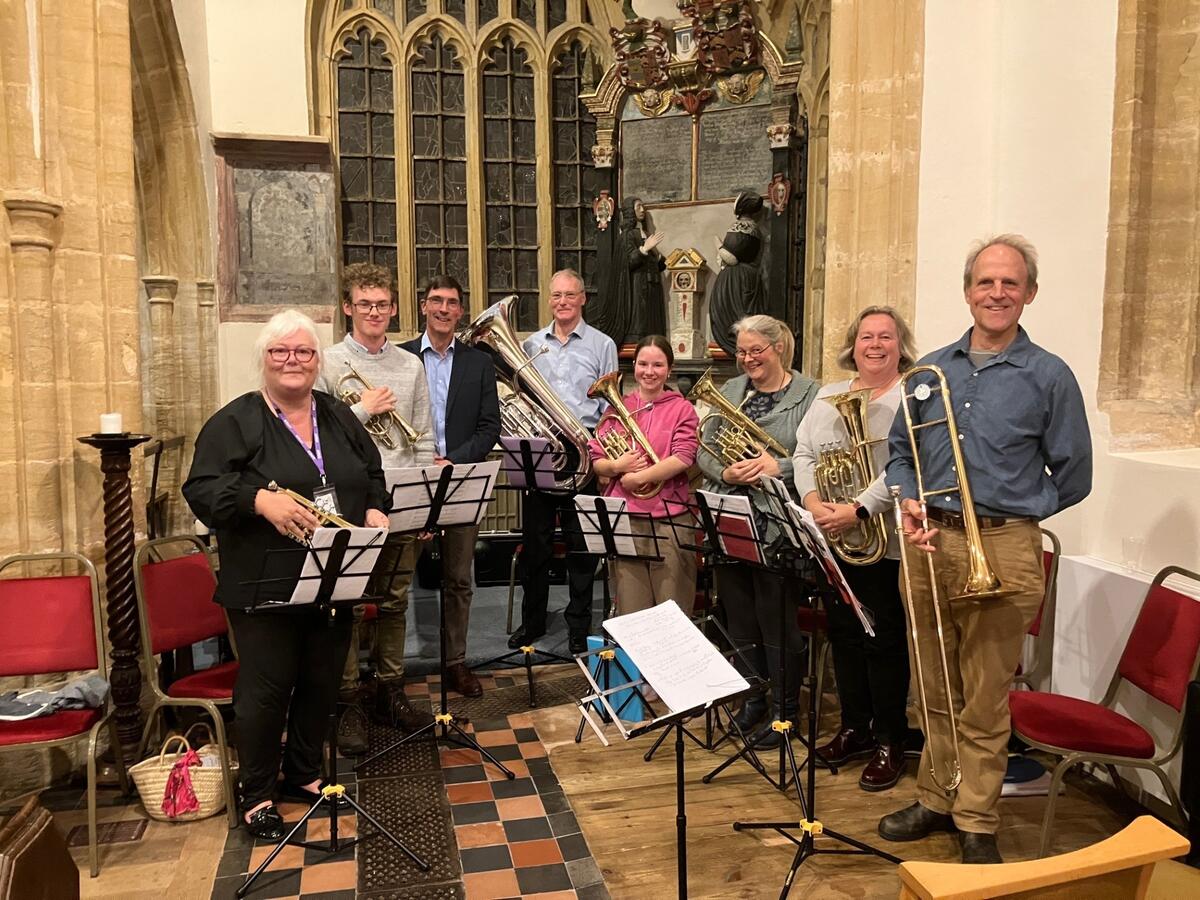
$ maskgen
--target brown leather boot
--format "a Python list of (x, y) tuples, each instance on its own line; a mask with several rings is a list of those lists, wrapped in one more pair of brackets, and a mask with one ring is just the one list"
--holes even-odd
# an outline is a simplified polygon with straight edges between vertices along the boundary
[(842, 728), (829, 742), (817, 749), (818, 756), (830, 765), (840, 766), (851, 760), (871, 756), (876, 750), (877, 745), (874, 736), (868, 731), (851, 728)]
[(433, 722), (433, 717), (431, 713), (416, 709), (410, 703), (400, 682), (380, 681), (377, 686), (376, 699), (373, 718), (376, 721), (409, 733), (416, 731)]
[(478, 679), (464, 663), (457, 663), (446, 667), (447, 686), (465, 697), (474, 698), (482, 697), (483, 691), (482, 686)]
[(874, 756), (861, 773), (859, 785), (862, 790), (872, 792), (888, 790), (897, 784), (904, 772), (906, 760), (902, 748), (880, 744)]

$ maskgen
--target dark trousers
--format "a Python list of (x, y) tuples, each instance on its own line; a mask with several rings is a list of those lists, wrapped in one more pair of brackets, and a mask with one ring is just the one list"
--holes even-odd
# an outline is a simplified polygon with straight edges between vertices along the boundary
[(843, 727), (865, 732), (870, 728), (880, 744), (903, 744), (907, 731), (906, 709), (909, 681), (909, 661), (905, 614), (898, 586), (899, 561), (886, 558), (870, 566), (842, 565), (842, 570), (855, 596), (874, 615), (876, 636), (868, 637), (851, 608), (835, 597), (827, 601), (829, 639), (831, 643)]
[[(716, 586), (719, 602), (725, 614), (727, 630), (735, 645), (755, 644), (754, 649), (743, 653), (754, 671), (742, 675), (754, 674), (770, 679), (776, 696), (776, 705), (785, 716), (793, 714), (803, 674), (805, 639), (796, 622), (796, 609), (806, 598), (804, 594), (797, 592), (784, 576), (742, 563), (723, 563), (715, 567)], [(786, 649), (784, 668), (780, 664), (780, 645)], [(783, 629), (780, 633), (781, 613)]]
[[(231, 608), (228, 612), (240, 663), (233, 697), (243, 808), (249, 808), (273, 796), (279, 771), (289, 783), (306, 785), (321, 776), (322, 744), (329, 730), (329, 717), (334, 711), (341, 672), (349, 646), (352, 618), (348, 609), (339, 610), (332, 625), (327, 614), (313, 609), (248, 612)], [(281, 762), (280, 741), (286, 725), (287, 743)]]
[[(560, 524), (568, 549), (566, 564), (568, 574), (569, 600), (564, 616), (570, 635), (585, 636), (590, 632), (592, 617), (592, 589), (598, 558), (594, 555), (577, 552), (586, 549), (573, 497), (531, 492), (525, 495), (522, 513), (522, 547), (520, 561), (522, 589), (522, 624), (527, 634), (541, 635), (545, 630), (556, 515)], [(579, 493), (595, 495), (594, 482)]]
[(446, 638), (446, 662), (447, 666), (465, 663), (471, 602), (473, 597), (473, 567), (475, 547), (479, 531), (479, 524), (446, 527), (440, 539), (440, 547), (442, 582), (442, 601), (445, 606)]

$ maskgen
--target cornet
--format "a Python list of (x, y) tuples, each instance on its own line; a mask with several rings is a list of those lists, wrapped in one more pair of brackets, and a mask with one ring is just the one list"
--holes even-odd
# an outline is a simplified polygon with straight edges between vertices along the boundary
[[(285, 495), (316, 517), (318, 521), (318, 527), (350, 528), (355, 527), (352, 523), (334, 514), (328, 512), (304, 496), (296, 492), (278, 485), (274, 480), (267, 485), (267, 490)], [(308, 547), (313, 533), (305, 531), (298, 536), (289, 533), (290, 538)]]
[[(427, 432), (419, 432), (394, 410), (373, 415), (363, 425), (375, 441), (388, 450), (394, 450), (398, 445), (391, 432), (394, 427), (408, 447), (413, 447)], [(373, 385), (355, 369), (351, 362), (346, 362), (348, 371), (339, 378), (333, 391), (346, 405), (352, 405), (360, 401), (362, 390), (374, 390)], [(358, 381), (362, 388), (357, 389), (347, 382)]]

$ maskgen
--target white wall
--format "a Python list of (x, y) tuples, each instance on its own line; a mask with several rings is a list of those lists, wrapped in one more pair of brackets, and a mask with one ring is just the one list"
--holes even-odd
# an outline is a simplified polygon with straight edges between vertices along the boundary
[(1144, 534), (1147, 540), (1142, 565), (1151, 572), (1170, 562), (1200, 569), (1200, 468), (1193, 454), (1110, 454), (1108, 418), (1096, 406), (1108, 214), (1117, 10), (1117, 0), (978, 0), (927, 0), (918, 237), (916, 330), (922, 351), (954, 341), (970, 323), (961, 290), (961, 267), (969, 242), (988, 233), (1021, 231), (1037, 245), (1041, 255), (1039, 295), (1021, 319), (1034, 341), (1066, 359), (1080, 382), (1088, 407), (1096, 457), (1093, 494), (1083, 503), (1047, 523), (1062, 536), (1067, 554), (1088, 554), (1122, 563), (1122, 537)]
[[(213, 245), (216, 250), (216, 201), (211, 134), (215, 132), (270, 135), (308, 135), (309, 123), (305, 50), (305, 0), (175, 0), (173, 8), (191, 83), (213, 226)], [(256, 386), (249, 366), (250, 352), (260, 324), (223, 322), (218, 326), (219, 402), (223, 404)], [(332, 339), (331, 325), (317, 325), (324, 343)]]

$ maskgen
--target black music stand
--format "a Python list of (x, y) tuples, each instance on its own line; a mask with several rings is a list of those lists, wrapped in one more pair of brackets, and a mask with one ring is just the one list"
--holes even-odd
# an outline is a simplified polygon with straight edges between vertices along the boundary
[[(499, 466), (495, 461), (470, 464), (450, 464), (397, 471), (395, 482), (389, 474), (393, 496), (392, 524), (398, 532), (420, 532), (440, 535), (446, 526), (480, 522), (494, 487)], [(448, 710), (446, 678), (446, 631), (444, 587), (438, 584), (440, 700), (438, 711), (430, 723), (365, 758), (354, 767), (357, 771), (397, 748), (430, 732), (435, 733), (435, 739), (478, 752), (512, 780), (516, 775), (455, 722), (455, 715)]]
[[(255, 586), (255, 595), (249, 607), (250, 611), (265, 611), (295, 605), (312, 605), (315, 609), (328, 611), (330, 626), (339, 609), (363, 602), (365, 589), (385, 536), (379, 528), (328, 529), (322, 528), (313, 533), (310, 546), (268, 550), (264, 555), (259, 579), (249, 583)], [(357, 802), (337, 780), (337, 716), (330, 716), (329, 751), (326, 757), (325, 786), (308, 810), (237, 890), (235, 896), (243, 897), (284, 848), (290, 844), (335, 855), (377, 834), (383, 834), (422, 871), (429, 871), (429, 864), (414, 853)], [(340, 838), (338, 828), (338, 806), (348, 806), (376, 829), (374, 833), (345, 840)], [(304, 825), (323, 805), (328, 808), (330, 833), (328, 842), (295, 840), (295, 836)], [(263, 587), (279, 587), (289, 582), (295, 585), (288, 603), (259, 599)], [(292, 568), (295, 554), (305, 554), (299, 576), (282, 574), (284, 568)], [(279, 575), (268, 575), (269, 571), (279, 571)]]
[[(608, 580), (611, 576), (610, 562), (619, 559), (649, 561), (660, 561), (662, 557), (659, 551), (660, 538), (655, 527), (653, 518), (646, 519), (650, 525), (650, 535), (638, 535), (633, 532), (631, 519), (625, 499), (597, 496), (576, 496), (575, 500), (579, 516), (580, 525), (587, 550), (591, 555), (603, 555), (605, 563), (606, 598), (609, 593)], [(597, 675), (606, 688), (610, 686), (615, 666), (627, 683), (633, 680), (610, 645), (611, 641), (604, 637), (604, 647), (583, 655), (598, 659)], [(617, 712), (621, 713), (636, 695), (646, 705), (646, 698), (635, 688), (618, 705)], [(586, 721), (582, 716), (574, 739), (577, 744), (581, 741)], [(653, 552), (641, 553), (639, 542), (644, 549), (648, 541), (653, 545)], [(607, 722), (608, 711), (601, 706), (600, 715)]]
[[(577, 493), (580, 486), (577, 475), (572, 478), (570, 488), (560, 487), (555, 476), (555, 462), (563, 456), (550, 449), (549, 439), (502, 436), (499, 441), (503, 449), (501, 468), (507, 480), (497, 486), (502, 489), (521, 491), (523, 495), (536, 492), (566, 497)], [(553, 663), (570, 664), (572, 658), (527, 644), (517, 649), (473, 666), (473, 670), (483, 670), (498, 666), (513, 668), (524, 667), (529, 691), (529, 708), (536, 708), (534, 667)]]
[[(641, 675), (627, 683), (607, 688), (599, 686), (587, 662), (588, 655), (604, 653), (608, 647), (577, 656), (576, 660), (588, 681), (592, 692), (577, 701), (583, 718), (605, 747), (610, 743), (601, 724), (593, 718), (589, 708), (600, 705), (607, 714), (606, 720), (615, 724), (623, 739), (629, 740), (661, 728), (666, 735), (674, 732), (676, 791), (676, 836), (678, 897), (686, 899), (688, 890), (687, 877), (686, 819), (684, 761), (684, 722), (717, 704), (725, 704), (749, 694), (753, 689), (736, 671), (672, 600), (651, 608), (607, 621), (603, 627), (616, 637), (618, 626), (639, 617), (652, 624), (644, 629), (653, 635), (649, 648), (644, 640), (614, 640), (614, 646), (621, 646), (639, 671), (649, 671), (663, 654), (661, 647), (653, 643), (663, 632), (661, 623), (677, 616), (673, 626), (690, 641), (667, 637), (663, 642), (673, 653), (691, 660), (708, 658), (709, 665), (725, 665), (729, 674), (725, 681), (711, 684), (700, 678), (689, 693), (697, 696), (682, 709), (670, 709), (667, 713), (629, 727), (619, 718), (619, 710), (612, 705), (610, 697), (625, 690), (639, 690), (642, 685), (653, 686)], [(665, 685), (660, 684), (660, 698), (668, 691)]]
[[(698, 490), (695, 505), (687, 504), (698, 521), (703, 540), (699, 546), (677, 531), (675, 537), (681, 547), (702, 552), (714, 562), (725, 560), (739, 561), (771, 571), (775, 571), (770, 561), (770, 554), (763, 542), (754, 523), (754, 509), (748, 498), (736, 498), (745, 500), (745, 509), (736, 509), (735, 495), (722, 495)], [(734, 725), (734, 732), (725, 729), (726, 737), (731, 737), (735, 731), (742, 746), (701, 779), (706, 784), (735, 762), (744, 760), (777, 790), (785, 791), (794, 784), (799, 791), (799, 769), (791, 742), (794, 737), (811, 750), (811, 745), (797, 735), (791, 720), (774, 720), (771, 726), (783, 735), (778, 754), (778, 777), (773, 777), (761, 760), (751, 741), (736, 724), (734, 717), (726, 705), (724, 709), (729, 724)], [(781, 604), (779, 629), (780, 641), (779, 662), (783, 683), (787, 684), (786, 659), (786, 608)]]
[[(802, 687), (808, 687), (810, 697), (807, 715), (807, 744), (809, 751), (804, 767), (806, 772), (806, 790), (801, 791), (797, 780), (797, 788), (803, 819), (793, 822), (773, 822), (751, 823), (735, 821), (732, 826), (735, 831), (767, 829), (775, 831), (798, 847), (780, 892), (780, 900), (788, 896), (797, 871), (808, 858), (819, 854), (872, 856), (897, 864), (904, 861), (895, 856), (849, 836), (828, 828), (817, 818), (815, 772), (819, 757), (815, 750), (818, 727), (815, 696), (817, 678), (816, 657), (810, 645)], [(853, 596), (840, 573), (831, 573), (828, 567), (836, 565), (819, 530), (808, 525), (793, 502), (786, 500), (786, 488), (780, 496), (779, 487), (764, 482), (764, 487), (775, 500), (776, 512), (783, 514), (782, 528), (786, 537), (799, 551), (812, 553), (829, 582), (828, 589), (838, 595), (833, 602), (846, 602), (854, 605), (865, 629), (870, 630), (870, 622)], [(815, 839), (819, 835), (825, 835), (842, 844), (844, 848), (817, 848)], [(798, 829), (803, 833), (798, 839), (788, 829)], [(837, 769), (821, 760), (835, 774)]]

